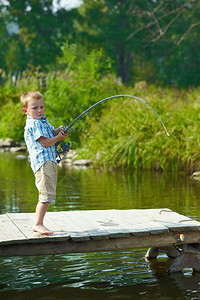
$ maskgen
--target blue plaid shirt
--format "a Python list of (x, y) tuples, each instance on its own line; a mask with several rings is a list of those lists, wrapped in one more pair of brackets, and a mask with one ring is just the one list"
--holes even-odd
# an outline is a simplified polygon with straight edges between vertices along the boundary
[(42, 146), (38, 140), (41, 136), (45, 137), (46, 138), (50, 138), (54, 137), (53, 131), (54, 127), (48, 122), (44, 116), (40, 119), (36, 119), (29, 116), (27, 116), (26, 126), (25, 127), (24, 138), (29, 152), (31, 164), (31, 167), (34, 173), (47, 161), (52, 161), (56, 163), (57, 148), (55, 144), (51, 146), (46, 148)]

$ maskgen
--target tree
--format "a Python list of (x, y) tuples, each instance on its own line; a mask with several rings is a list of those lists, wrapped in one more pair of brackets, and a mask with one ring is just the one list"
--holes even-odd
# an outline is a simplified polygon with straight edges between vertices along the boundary
[[(172, 0), (134, 0), (136, 1), (128, 0), (123, 1), (107, 0), (85, 0), (79, 11), (81, 16), (78, 28), (83, 39), (87, 41), (89, 47), (94, 46), (98, 47), (103, 46), (108, 54), (112, 57), (115, 62), (116, 70), (124, 82), (128, 82), (134, 75), (135, 66), (138, 66), (137, 60), (142, 58), (148, 67), (152, 61), (151, 56), (155, 54), (154, 60), (159, 60), (158, 52), (153, 50), (157, 47), (161, 50), (162, 48), (166, 49), (166, 46), (174, 46), (181, 45), (182, 41), (192, 32), (197, 32), (200, 24), (197, 17), (200, 13), (199, 0), (187, 0), (189, 1), (179, 0), (176, 1)], [(150, 73), (154, 72), (153, 66)], [(187, 22), (184, 21), (187, 16)], [(192, 18), (196, 15), (195, 19)]]
[(0, 69), (5, 69), (5, 60), (1, 58), (3, 58), (5, 57), (6, 51), (9, 41), (9, 37), (6, 29), (6, 25), (4, 16), (5, 12), (4, 13), (3, 9), (4, 8), (1, 2), (0, 3), (0, 37), (1, 35), (0, 44), (0, 58), (1, 56), (0, 63)]
[[(21, 49), (21, 56), (23, 56), (23, 61), (16, 71), (27, 68), (29, 66), (37, 68), (40, 66), (43, 71), (55, 68), (55, 64), (56, 58), (61, 52), (60, 48), (62, 43), (67, 39), (72, 38), (72, 29), (75, 10), (68, 11), (61, 9), (56, 12), (53, 11), (52, 0), (37, 0), (39, 1), (31, 0), (7, 0), (8, 4), (4, 4), (5, 17), (5, 21), (10, 22), (15, 22), (19, 28), (18, 32), (10, 36), (10, 40), (17, 45), (18, 50)], [(8, 54), (3, 58), (8, 61), (4, 64), (7, 66), (7, 71), (10, 71), (10, 59)], [(20, 61), (20, 54), (19, 56), (19, 63)]]
[(117, 1), (113, 0), (107, 1), (108, 0), (103, 1), (99, 0), (95, 1), (89, 0), (85, 0), (83, 5), (80, 7), (79, 12), (82, 17), (78, 20), (79, 24), (78, 30), (79, 30), (83, 40), (87, 40), (88, 47), (104, 47), (109, 56), (116, 61), (116, 69), (117, 73), (121, 76), (123, 81), (127, 82), (130, 78), (131, 54), (134, 48), (136, 49), (138, 41), (134, 44), (131, 39), (128, 42), (127, 38), (131, 32), (130, 30), (136, 26), (135, 22), (136, 21), (132, 22), (132, 17), (128, 13), (129, 7), (132, 2), (131, 0), (123, 1)]
[[(200, 24), (199, 19), (200, 5), (197, 1), (194, 0), (190, 1), (178, 1), (174, 4), (169, 1), (161, 1), (160, 5), (154, 13), (149, 17), (153, 18), (149, 22), (149, 28), (146, 28), (149, 37), (152, 37), (145, 46), (144, 44), (144, 51), (148, 61), (153, 65), (154, 71), (153, 76), (151, 75), (151, 81), (167, 84), (175, 84), (181, 86), (196, 85), (200, 85), (200, 76), (199, 71), (200, 58), (198, 54), (198, 50), (200, 45), (199, 37), (200, 31)], [(170, 5), (167, 12), (166, 5)]]

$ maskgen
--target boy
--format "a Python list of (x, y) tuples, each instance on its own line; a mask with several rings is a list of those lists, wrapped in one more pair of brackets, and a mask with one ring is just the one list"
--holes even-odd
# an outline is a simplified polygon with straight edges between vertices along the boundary
[(39, 200), (36, 209), (35, 221), (32, 229), (34, 232), (38, 232), (42, 234), (52, 234), (53, 232), (45, 227), (43, 223), (44, 217), (50, 204), (51, 203), (55, 202), (57, 178), (57, 164), (56, 160), (57, 150), (56, 143), (66, 138), (68, 134), (63, 132), (61, 126), (56, 129), (47, 121), (44, 115), (44, 102), (42, 94), (36, 91), (25, 92), (21, 97), (21, 102), (23, 107), (22, 111), (27, 115), (27, 118), (24, 135), (25, 141), (30, 155), (31, 167), (35, 176), (35, 183), (39, 193)]

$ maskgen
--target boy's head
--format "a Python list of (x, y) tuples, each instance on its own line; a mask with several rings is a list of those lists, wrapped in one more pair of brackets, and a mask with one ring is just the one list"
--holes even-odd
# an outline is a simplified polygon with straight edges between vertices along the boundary
[(43, 98), (42, 94), (36, 91), (28, 91), (30, 92), (25, 92), (21, 97), (21, 102), (23, 107), (27, 108), (28, 106), (29, 101), (43, 99)]
[(36, 91), (31, 91), (24, 93), (21, 97), (21, 102), (23, 107), (22, 111), (26, 114), (33, 118), (40, 119), (44, 116), (44, 102), (42, 94)]

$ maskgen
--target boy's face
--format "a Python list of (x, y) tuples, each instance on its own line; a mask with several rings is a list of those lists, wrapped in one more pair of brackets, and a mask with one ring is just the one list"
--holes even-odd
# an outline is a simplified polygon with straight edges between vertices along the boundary
[(28, 115), (33, 118), (37, 119), (41, 119), (44, 115), (44, 101), (42, 98), (38, 100), (32, 100), (28, 102), (28, 107), (22, 109), (24, 113)]

